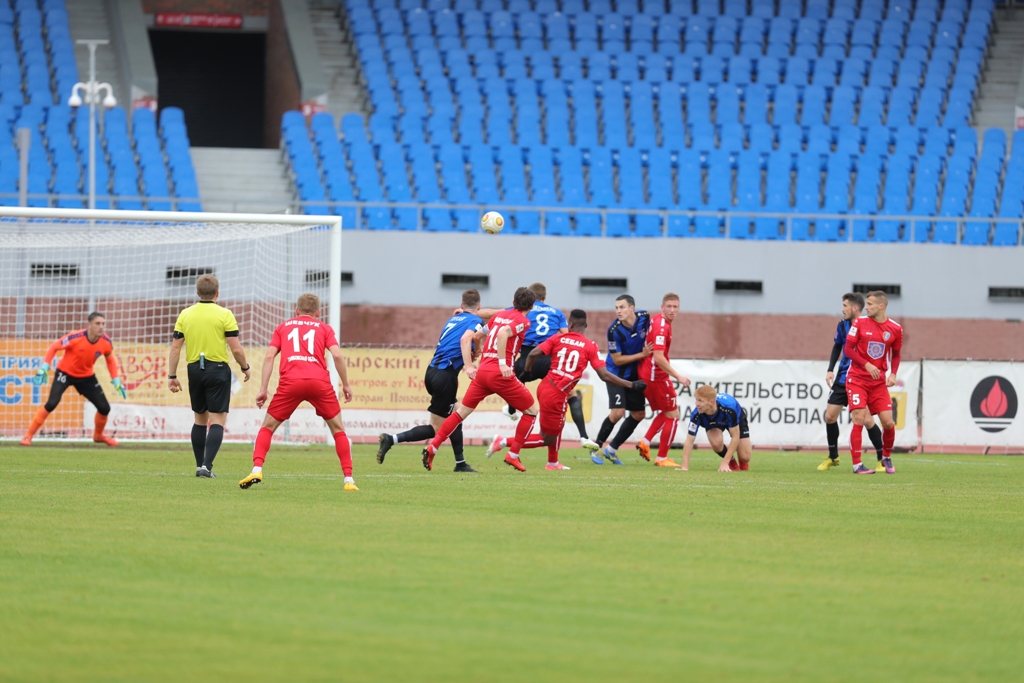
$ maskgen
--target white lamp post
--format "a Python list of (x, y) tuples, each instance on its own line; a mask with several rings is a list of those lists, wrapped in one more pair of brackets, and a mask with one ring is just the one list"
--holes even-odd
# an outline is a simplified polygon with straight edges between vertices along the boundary
[(75, 108), (79, 107), (84, 103), (89, 105), (89, 159), (88, 163), (89, 183), (89, 196), (88, 209), (96, 209), (95, 165), (96, 127), (96, 105), (100, 103), (100, 92), (105, 90), (106, 94), (102, 101), (103, 106), (110, 108), (116, 106), (117, 102), (112, 93), (112, 88), (109, 83), (97, 83), (95, 56), (97, 46), (110, 44), (108, 40), (77, 40), (75, 44), (88, 46), (90, 55), (89, 68), (89, 81), (85, 83), (79, 82), (74, 85), (68, 101), (69, 106)]

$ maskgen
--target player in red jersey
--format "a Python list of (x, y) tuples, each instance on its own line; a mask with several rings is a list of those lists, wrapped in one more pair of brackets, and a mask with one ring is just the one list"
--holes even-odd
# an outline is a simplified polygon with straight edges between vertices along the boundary
[(513, 373), (514, 362), (530, 324), (525, 315), (532, 308), (536, 298), (535, 293), (526, 287), (520, 287), (515, 291), (512, 309), (498, 312), (489, 320), (489, 329), (478, 369), (462, 400), (445, 420), (433, 439), (423, 450), (423, 465), (429, 472), (438, 449), (445, 440), (475, 409), (488, 396), (496, 394), (523, 415), (518, 424), (516, 432), (504, 461), (519, 471), (527, 471), (519, 458), (519, 450), (534, 425), (538, 411), (537, 403), (521, 381)]
[(261, 386), (256, 398), (256, 406), (261, 409), (266, 402), (275, 359), (280, 352), (280, 381), (256, 438), (253, 459), (254, 466), (251, 474), (239, 482), (239, 486), (245, 489), (262, 482), (262, 467), (271, 444), (273, 434), (282, 423), (289, 419), (301, 402), (308, 401), (325, 421), (331, 432), (344, 475), (344, 491), (358, 491), (353, 478), (351, 449), (341, 416), (341, 409), (336, 391), (327, 369), (325, 353), (331, 354), (342, 385), (342, 390), (346, 403), (352, 400), (352, 392), (348, 382), (346, 365), (333, 330), (329, 325), (319, 320), (320, 300), (315, 294), (306, 293), (299, 296), (295, 310), (295, 316), (278, 326), (274, 332), (263, 365)]
[(64, 353), (55, 372), (47, 403), (38, 410), (20, 444), (29, 447), (34, 436), (47, 418), (57, 407), (65, 390), (72, 386), (96, 407), (93, 441), (116, 447), (119, 442), (103, 433), (110, 413), (110, 406), (93, 370), (96, 360), (103, 355), (116, 392), (123, 398), (127, 398), (127, 389), (120, 378), (119, 367), (113, 352), (112, 341), (104, 332), (106, 319), (101, 313), (93, 312), (88, 317), (88, 327), (68, 334), (53, 342), (48, 348), (43, 362), (33, 380), (34, 385), (46, 384), (48, 371), (58, 351)]
[(690, 381), (673, 368), (668, 357), (672, 339), (672, 322), (678, 313), (680, 300), (676, 293), (668, 293), (663, 297), (661, 313), (652, 317), (647, 337), (648, 341), (653, 344), (653, 353), (640, 361), (639, 378), (647, 382), (645, 395), (655, 415), (646, 435), (637, 446), (642, 457), (650, 461), (649, 444), (656, 433), (661, 432), (656, 465), (678, 467), (677, 463), (667, 457), (677, 429), (679, 414), (676, 391), (671, 379), (688, 388)]
[[(864, 427), (881, 460), (885, 473), (894, 474), (895, 470), (890, 456), (895, 438), (895, 424), (892, 412), (892, 403), (888, 388), (895, 385), (903, 339), (902, 327), (887, 317), (887, 295), (880, 290), (867, 293), (865, 309), (866, 315), (855, 320), (847, 337), (843, 352), (852, 360), (847, 377), (847, 390), (849, 406), (854, 423)], [(858, 474), (870, 474), (875, 473), (860, 462), (859, 452), (854, 452), (854, 472)], [(872, 415), (877, 415), (882, 425), (881, 432), (874, 422)]]
[[(587, 316), (583, 310), (576, 309), (571, 311), (568, 321), (568, 332), (553, 335), (532, 350), (525, 360), (525, 372), (529, 374), (535, 362), (543, 356), (549, 356), (551, 360), (550, 369), (538, 386), (537, 393), (540, 410), (539, 414), (540, 436), (528, 436), (521, 444), (521, 448), (537, 448), (547, 445), (548, 451), (547, 470), (569, 470), (558, 459), (561, 433), (565, 423), (568, 401), (575, 394), (574, 389), (589, 364), (604, 382), (642, 392), (647, 385), (642, 380), (628, 381), (611, 374), (606, 368), (596, 343), (586, 338), (583, 334), (587, 327)], [(509, 439), (501, 437), (494, 440), (487, 452), (488, 457), (507, 445)]]

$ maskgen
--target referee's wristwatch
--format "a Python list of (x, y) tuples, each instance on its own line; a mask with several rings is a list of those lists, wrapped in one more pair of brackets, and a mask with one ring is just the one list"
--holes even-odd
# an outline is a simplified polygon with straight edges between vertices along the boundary
[(245, 372), (247, 372), (251, 370), (251, 365), (247, 365), (246, 367), (242, 368), (240, 368), (240, 371)]

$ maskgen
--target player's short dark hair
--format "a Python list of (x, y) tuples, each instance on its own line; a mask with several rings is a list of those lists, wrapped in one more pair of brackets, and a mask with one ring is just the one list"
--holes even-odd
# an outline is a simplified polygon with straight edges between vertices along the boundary
[(92, 322), (97, 318), (105, 318), (105, 316), (102, 312), (94, 311), (89, 314), (87, 320), (90, 324)]
[(615, 300), (616, 302), (620, 301), (624, 301), (631, 307), (635, 307), (635, 301), (632, 296), (627, 294), (619, 295)]
[(585, 311), (581, 309), (574, 309), (570, 311), (569, 319), (570, 321), (574, 321), (573, 320), (585, 323), (587, 322), (587, 315)]
[(679, 295), (673, 292), (669, 292), (664, 295), (662, 302), (663, 304), (668, 301), (680, 301)]
[(481, 299), (479, 291), (475, 289), (469, 289), (462, 292), (461, 306), (465, 309), (475, 309), (479, 307)]
[(883, 291), (879, 290), (875, 290), (867, 293), (865, 298), (875, 298), (887, 303), (888, 299), (887, 294)]
[(843, 302), (849, 302), (860, 310), (863, 311), (865, 304), (865, 299), (864, 295), (858, 292), (851, 292), (843, 295)]
[(535, 282), (529, 286), (529, 289), (534, 292), (537, 301), (542, 301), (546, 300), (546, 289), (545, 285), (539, 282)]
[(196, 282), (196, 288), (197, 294), (201, 299), (208, 300), (216, 296), (219, 290), (219, 282), (217, 278), (210, 274), (204, 274), (199, 277)]
[(320, 300), (318, 296), (312, 293), (304, 293), (297, 298), (296, 308), (300, 314), (314, 315), (319, 313), (320, 309)]
[(513, 303), (514, 308), (519, 311), (524, 313), (530, 310), (536, 301), (536, 296), (534, 292), (527, 287), (519, 287), (514, 294)]

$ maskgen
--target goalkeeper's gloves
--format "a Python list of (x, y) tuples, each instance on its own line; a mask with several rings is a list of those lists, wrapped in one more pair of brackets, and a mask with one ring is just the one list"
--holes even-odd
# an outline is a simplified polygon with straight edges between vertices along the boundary
[(112, 382), (116, 392), (120, 395), (122, 399), (127, 399), (127, 389), (122, 381), (119, 377), (113, 379)]
[(50, 368), (49, 364), (43, 363), (38, 369), (36, 374), (32, 380), (35, 385), (42, 385), (48, 382), (48, 371)]
[(645, 381), (641, 380), (636, 380), (638, 381), (633, 381), (631, 386), (631, 390), (635, 391), (642, 392), (646, 389), (647, 385)]

